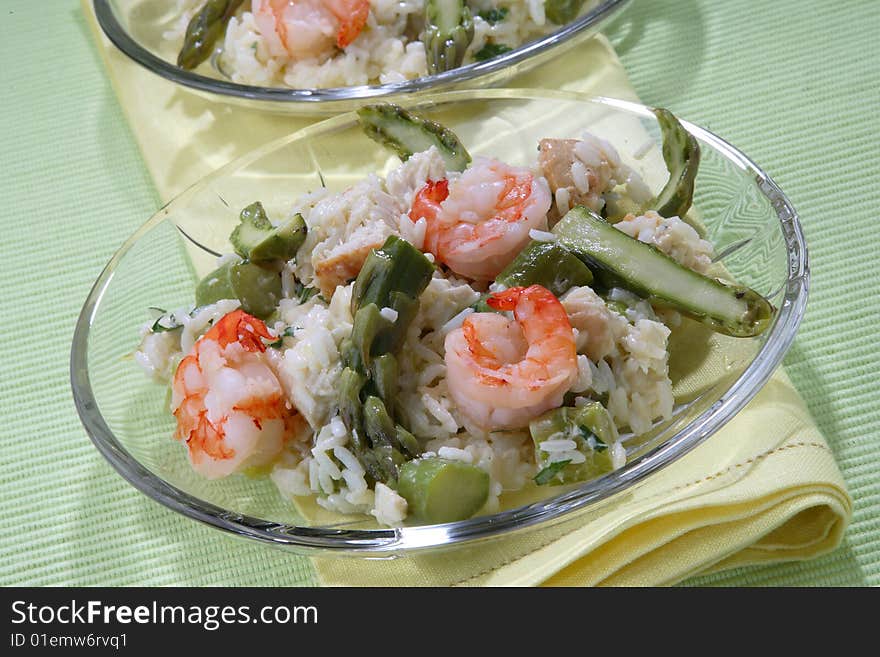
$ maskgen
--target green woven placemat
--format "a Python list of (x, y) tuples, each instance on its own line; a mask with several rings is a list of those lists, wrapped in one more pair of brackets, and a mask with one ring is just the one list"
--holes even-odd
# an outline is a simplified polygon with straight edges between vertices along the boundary
[[(0, 496), (6, 511), (0, 519), (0, 585), (312, 585), (316, 581), (307, 560), (261, 546), (226, 539), (155, 504), (123, 482), (92, 447), (76, 416), (68, 383), (68, 355), (74, 322), (91, 284), (116, 248), (159, 204), (75, 1), (4, 4), (0, 26), (0, 167), (4, 233), (2, 316), (4, 340), (0, 344), (2, 406)], [(689, 581), (696, 584), (880, 585), (880, 464), (880, 415), (875, 338), (880, 302), (873, 292), (874, 255), (879, 246), (873, 226), (878, 191), (870, 184), (878, 175), (874, 143), (880, 124), (876, 114), (880, 74), (864, 50), (880, 20), (880, 4), (868, 1), (805, 8), (794, 0), (775, 3), (635, 0), (625, 14), (607, 30), (642, 101), (666, 106), (730, 139), (757, 160), (788, 192), (802, 216), (812, 259), (813, 282), (807, 318), (785, 364), (837, 456), (856, 507), (843, 547), (826, 557), (803, 563), (745, 569)]]
[(875, 227), (878, 201), (876, 141), (880, 122), (876, 109), (880, 100), (880, 69), (865, 49), (880, 24), (880, 3), (867, 0), (833, 3), (718, 1), (635, 1), (609, 34), (643, 103), (664, 105), (727, 138), (760, 164), (787, 192), (799, 212), (809, 248), (812, 279), (808, 309), (796, 342), (785, 360), (786, 367), (834, 452), (855, 502), (853, 519), (842, 546), (830, 556), (809, 562), (733, 571), (691, 581), (696, 584), (745, 585), (879, 585), (880, 579), (880, 387), (876, 373), (880, 359), (876, 345), (880, 304), (876, 281), (876, 258), (880, 245)]

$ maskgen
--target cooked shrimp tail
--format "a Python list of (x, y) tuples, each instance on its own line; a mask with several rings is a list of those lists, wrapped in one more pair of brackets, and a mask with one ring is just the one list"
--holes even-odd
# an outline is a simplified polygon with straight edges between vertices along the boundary
[(486, 281), (494, 279), (529, 242), (531, 229), (546, 230), (551, 198), (547, 182), (525, 169), (511, 167), (499, 161), (479, 158), (454, 181), (430, 181), (416, 194), (409, 217), (414, 222), (426, 219), (425, 249), (456, 273), (473, 279)]
[(265, 356), (266, 342), (275, 339), (262, 321), (239, 309), (224, 316), (196, 342), (191, 353), (182, 360), (177, 369), (172, 384), (172, 409), (177, 422), (175, 437), (185, 441), (190, 462), (195, 470), (207, 478), (219, 478), (252, 467), (270, 464), (279, 454), (286, 440), (294, 437), (301, 426), (299, 416), (286, 399), (281, 385)]
[(474, 423), (486, 430), (522, 428), (538, 415), (561, 404), (565, 394), (577, 378), (578, 371), (574, 335), (564, 307), (550, 291), (538, 284), (527, 287), (515, 287), (493, 295), (486, 301), (493, 309), (514, 312), (514, 321), (495, 313), (476, 313), (467, 317), (460, 328), (450, 332), (445, 341), (447, 376), (450, 393), (461, 411)]

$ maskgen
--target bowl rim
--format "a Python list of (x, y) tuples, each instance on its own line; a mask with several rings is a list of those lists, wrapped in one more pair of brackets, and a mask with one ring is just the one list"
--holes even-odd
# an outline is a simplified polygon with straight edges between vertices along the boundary
[(210, 77), (186, 70), (159, 57), (138, 43), (120, 23), (113, 9), (112, 0), (92, 0), (97, 20), (104, 33), (116, 47), (131, 59), (155, 74), (181, 85), (198, 91), (241, 99), (309, 105), (313, 104), (372, 99), (437, 89), (474, 80), (540, 55), (565, 42), (580, 33), (594, 28), (624, 8), (632, 0), (603, 0), (593, 9), (557, 30), (536, 40), (521, 45), (511, 51), (486, 61), (473, 63), (445, 72), (403, 82), (330, 88), (302, 89), (248, 85)]
[[(215, 170), (162, 207), (124, 242), (103, 269), (86, 298), (75, 327), (70, 356), (71, 385), (76, 409), (90, 438), (98, 450), (124, 479), (150, 498), (183, 515), (229, 533), (310, 554), (389, 556), (430, 548), (447, 547), (568, 519), (572, 513), (624, 490), (687, 454), (726, 424), (767, 382), (792, 344), (806, 308), (810, 277), (807, 247), (797, 212), (781, 188), (756, 164), (740, 150), (708, 130), (681, 118), (682, 126), (753, 177), (758, 190), (768, 199), (779, 220), (788, 255), (788, 272), (783, 297), (766, 339), (751, 362), (719, 399), (665, 441), (612, 472), (553, 497), (503, 511), (451, 523), (372, 529), (347, 529), (292, 526), (234, 512), (202, 500), (170, 484), (144, 467), (120, 444), (99, 411), (90, 383), (87, 356), (90, 327), (118, 263), (138, 240), (193, 195), (218, 178), (292, 142), (357, 121), (353, 111), (314, 124), (265, 145)], [(440, 93), (428, 100), (408, 102), (408, 108), (430, 108), (464, 101), (553, 99), (601, 104), (652, 119), (651, 107), (630, 101), (573, 92), (507, 88)]]

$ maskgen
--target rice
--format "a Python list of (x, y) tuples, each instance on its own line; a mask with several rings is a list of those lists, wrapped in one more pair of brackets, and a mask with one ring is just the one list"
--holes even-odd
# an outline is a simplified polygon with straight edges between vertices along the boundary
[[(217, 64), (222, 73), (236, 83), (264, 86), (284, 86), (306, 89), (402, 82), (427, 75), (427, 62), (424, 43), (412, 37), (414, 25), (422, 24), (425, 7), (425, 0), (370, 0), (370, 11), (365, 28), (345, 49), (334, 48), (329, 34), (316, 43), (324, 44), (293, 57), (282, 49), (272, 50), (261, 32), (250, 3), (246, 3), (229, 21), (223, 40), (222, 53)], [(560, 28), (546, 19), (543, 0), (469, 0), (475, 34), (465, 54), (464, 63), (471, 63), (488, 44), (516, 47)], [(187, 24), (201, 3), (196, 0), (178, 0), (176, 17), (162, 36), (178, 50), (181, 46)], [(500, 18), (497, 11), (490, 22), (486, 12), (500, 7), (507, 10)], [(587, 11), (598, 3), (590, 0), (582, 10)], [(301, 33), (305, 25), (299, 23), (298, 28)]]
[(292, 337), (286, 338), (284, 350), (266, 350), (274, 363), (282, 385), (289, 399), (312, 427), (319, 427), (328, 422), (336, 407), (338, 394), (338, 381), (342, 371), (340, 348), (341, 342), (350, 335), (353, 321), (350, 309), (352, 285), (336, 290), (328, 306), (317, 296), (300, 305), (293, 299), (282, 300), (279, 306), (279, 314), (286, 325), (299, 328)]
[(437, 456), (444, 459), (464, 462), (465, 463), (472, 463), (473, 459), (473, 454), (465, 450), (449, 446), (443, 446), (438, 449)]
[(539, 163), (542, 172), (554, 188), (554, 208), (556, 216), (563, 216), (575, 205), (583, 205), (597, 212), (601, 211), (613, 189), (632, 176), (632, 171), (622, 163), (619, 155), (611, 143), (586, 131), (580, 140), (567, 140), (549, 139), (542, 142)]
[(309, 228), (306, 239), (298, 252), (311, 255), (297, 259), (294, 272), (298, 279), (311, 286), (320, 287), (330, 295), (339, 280), (331, 280), (332, 285), (322, 284), (321, 271), (327, 271), (331, 276), (340, 268), (348, 272), (357, 272), (370, 248), (378, 247), (391, 235), (401, 236), (420, 248), (424, 240), (426, 225), (422, 219), (414, 225), (406, 215), (415, 194), (430, 179), (445, 178), (445, 163), (436, 148), (432, 147), (427, 151), (414, 155), (383, 179), (373, 173), (339, 194), (324, 190), (307, 195), (294, 205), (289, 215), (301, 213)]
[[(577, 349), (589, 358), (589, 386), (596, 395), (608, 395), (608, 410), (618, 427), (628, 427), (636, 434), (644, 433), (652, 427), (655, 420), (671, 418), (673, 406), (672, 383), (668, 376), (668, 360), (667, 341), (670, 330), (657, 320), (635, 315), (632, 322), (625, 316), (611, 309), (590, 287), (573, 287), (561, 299), (573, 327), (578, 330), (578, 337), (584, 336)], [(649, 306), (642, 311), (653, 315)], [(579, 361), (579, 372), (585, 367)], [(589, 389), (573, 390), (582, 393)]]
[[(237, 300), (221, 300), (216, 303), (196, 308), (180, 308), (168, 313), (161, 318), (144, 324), (140, 330), (141, 342), (133, 357), (149, 377), (157, 381), (169, 382), (180, 359), (192, 350), (196, 340), (207, 330), (214, 321), (238, 308), (241, 303)], [(151, 331), (154, 321), (158, 321), (165, 329), (179, 327), (179, 330)]]
[[(340, 513), (372, 515), (380, 525), (397, 526), (407, 520), (407, 501), (368, 471), (358, 454), (365, 437), (352, 434), (340, 415), (339, 390), (353, 329), (352, 300), (355, 276), (368, 252), (395, 234), (423, 249), (427, 227), (425, 218), (413, 223), (408, 212), (418, 191), (430, 180), (454, 177), (434, 147), (389, 170), (384, 177), (373, 173), (341, 192), (322, 188), (291, 202), (290, 213), (302, 213), (309, 230), (298, 256), (281, 271), (283, 298), (272, 316), (274, 334), (282, 338), (264, 353), (304, 427), (287, 443), (269, 475), (281, 494), (290, 498), (313, 496), (321, 507)], [(487, 286), (493, 293), (504, 286), (471, 283), (438, 266), (421, 294), (417, 312), (409, 323), (395, 356), (398, 382), (392, 420), (416, 436), (426, 454), (474, 465), (489, 474), (489, 494), (482, 512), (499, 510), (504, 492), (523, 489), (546, 464), (566, 461), (577, 466), (590, 458), (579, 428), (558, 432), (535, 446), (528, 427), (498, 432), (475, 425), (453, 400), (447, 375), (445, 344), (449, 335), (464, 325)], [(656, 311), (647, 301), (624, 289), (611, 288), (604, 299), (587, 285), (569, 289), (560, 300), (571, 325), (576, 354), (577, 375), (567, 391), (576, 407), (601, 401), (618, 431), (626, 429), (637, 435), (649, 431), (656, 421), (671, 418), (674, 400), (668, 372), (668, 342), (673, 315)], [(170, 378), (176, 359), (187, 353), (212, 323), (240, 305), (237, 301), (223, 301), (194, 310), (180, 310), (164, 314), (156, 334), (145, 324), (136, 359), (151, 376)], [(593, 194), (599, 204), (611, 187), (633, 178), (608, 142), (588, 135), (572, 148), (570, 200)], [(699, 269), (711, 255), (711, 247), (684, 221), (648, 212), (638, 217), (629, 215), (615, 226), (664, 250), (683, 264)], [(608, 454), (615, 468), (625, 463), (626, 451), (620, 441), (610, 441)], [(322, 287), (322, 294), (301, 302), (296, 292), (303, 284)], [(377, 311), (389, 324), (402, 321), (399, 310), (384, 306)], [(550, 243), (557, 238), (552, 232), (531, 230), (531, 239)], [(497, 197), (471, 199), (471, 207), (495, 203)], [(328, 287), (328, 278), (341, 273), (349, 277)], [(456, 215), (467, 222), (469, 209), (462, 205)]]
[(642, 215), (629, 214), (613, 226), (619, 230), (645, 243), (652, 244), (684, 266), (700, 273), (706, 273), (711, 265), (714, 250), (711, 243), (700, 238), (695, 229), (677, 216), (665, 218), (654, 211), (649, 211)]
[(529, 236), (532, 240), (540, 242), (553, 242), (557, 241), (557, 237), (554, 233), (535, 229), (531, 229), (529, 232)]

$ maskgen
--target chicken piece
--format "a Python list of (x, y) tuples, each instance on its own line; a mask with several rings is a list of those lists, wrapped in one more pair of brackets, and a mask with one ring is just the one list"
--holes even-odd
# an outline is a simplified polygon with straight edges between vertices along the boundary
[(550, 223), (554, 223), (570, 209), (578, 205), (583, 205), (594, 211), (600, 211), (604, 205), (603, 194), (617, 184), (620, 164), (619, 155), (608, 142), (592, 135), (585, 135), (583, 140), (565, 139), (542, 139), (539, 144), (538, 166), (546, 179), (554, 196), (554, 205), (550, 214)]
[(347, 284), (356, 278), (371, 250), (380, 248), (393, 231), (384, 221), (372, 221), (357, 228), (348, 239), (334, 247), (314, 260), (315, 279), (323, 297), (329, 301), (338, 286)]

